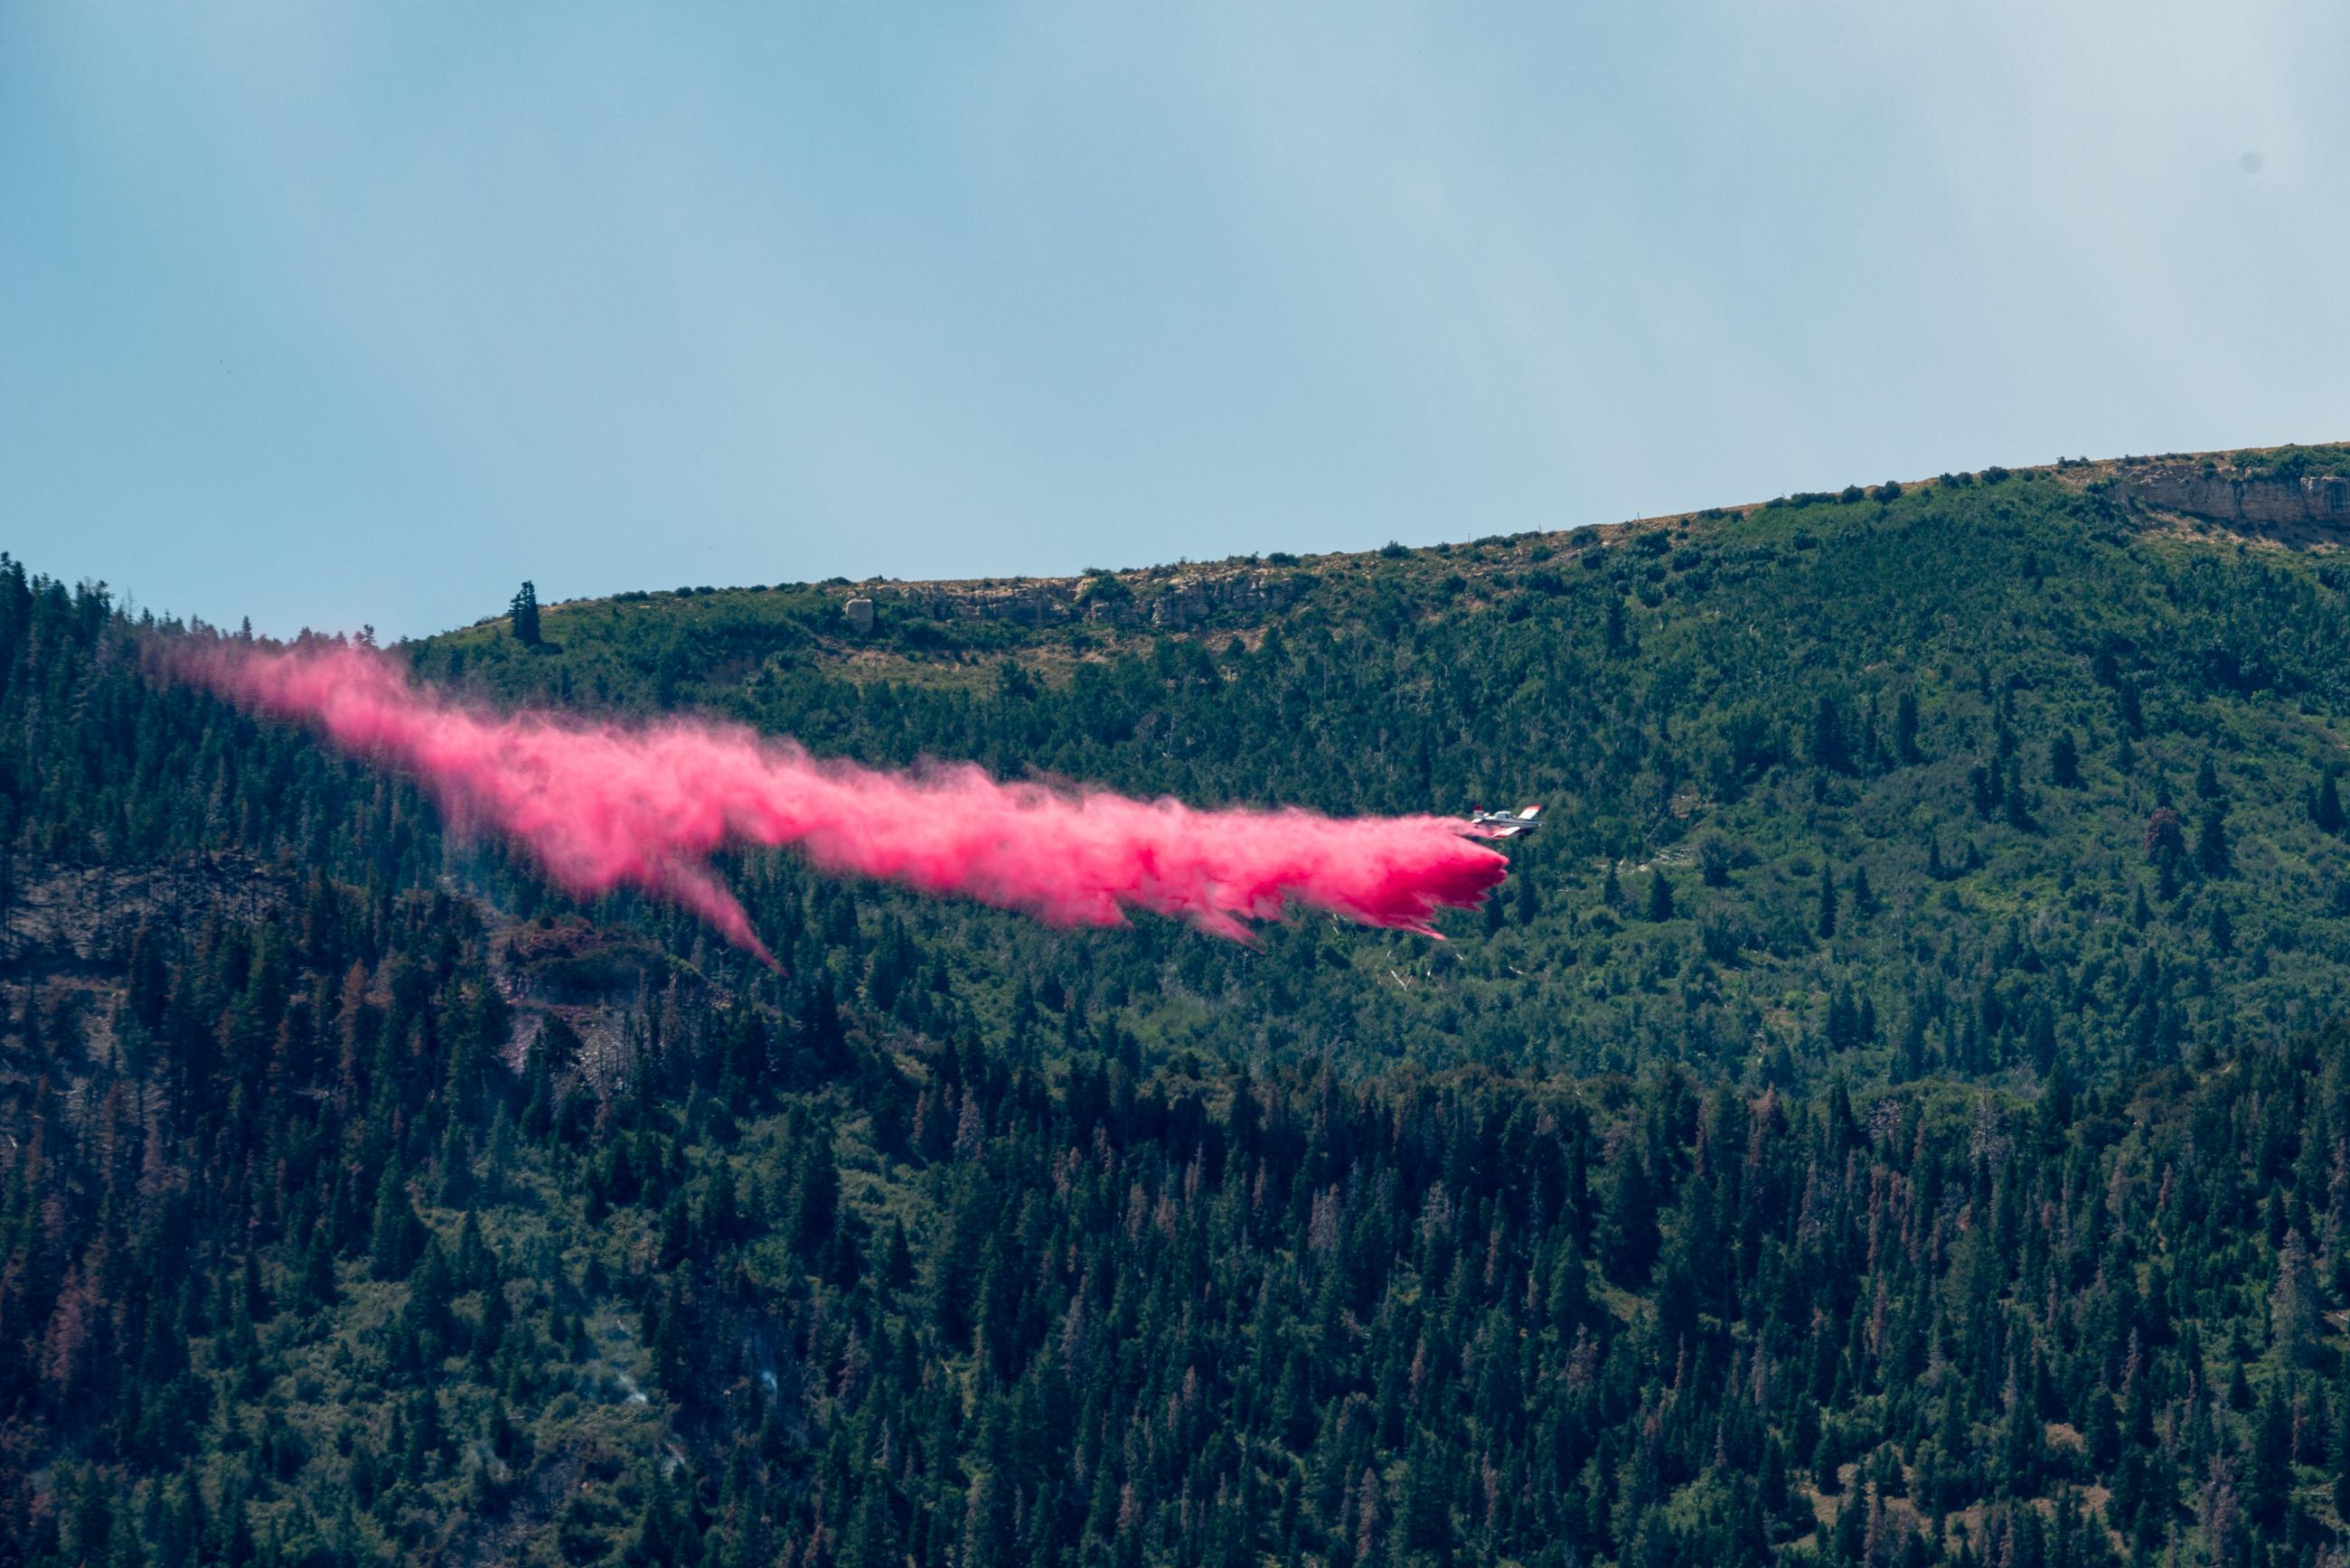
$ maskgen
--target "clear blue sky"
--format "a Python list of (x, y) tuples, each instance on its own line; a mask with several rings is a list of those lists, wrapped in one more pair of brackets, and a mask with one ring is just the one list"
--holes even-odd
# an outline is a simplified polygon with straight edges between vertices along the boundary
[(147, 606), (286, 633), (304, 624), (415, 635), (495, 612), (525, 576), (549, 599), (650, 586), (1017, 573), (1474, 537), (1990, 463), (2350, 437), (2350, 6), (2313, 4), (1391, 5), (754, 5), (0, 3), (0, 545), (54, 575), (106, 579)]

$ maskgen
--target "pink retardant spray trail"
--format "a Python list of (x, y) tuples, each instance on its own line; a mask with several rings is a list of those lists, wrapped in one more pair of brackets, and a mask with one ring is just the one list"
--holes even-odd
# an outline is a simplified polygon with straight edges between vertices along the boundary
[(929, 893), (965, 897), (1062, 925), (1116, 926), (1136, 909), (1183, 919), (1211, 933), (1245, 940), (1247, 921), (1277, 918), (1291, 900), (1368, 925), (1436, 934), (1430, 921), (1441, 908), (1474, 908), (1507, 873), (1505, 857), (1471, 838), (1465, 822), (1440, 816), (1336, 819), (1299, 810), (1197, 810), (1170, 800), (1142, 802), (1102, 791), (995, 781), (972, 765), (939, 766), (909, 774), (822, 760), (743, 728), (683, 720), (636, 726), (479, 711), (411, 684), (385, 656), (336, 643), (275, 651), (216, 643), (169, 658), (170, 670), (264, 715), (314, 724), (339, 750), (412, 773), (460, 828), (504, 833), (576, 897), (630, 886), (681, 903), (763, 961), (774, 961), (707, 858), (727, 845), (796, 846), (819, 870), (892, 880)]

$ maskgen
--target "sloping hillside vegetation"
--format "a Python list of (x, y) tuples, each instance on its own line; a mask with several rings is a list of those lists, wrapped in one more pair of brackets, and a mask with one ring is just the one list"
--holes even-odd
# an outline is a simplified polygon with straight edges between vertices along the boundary
[(1834, 1064), (1856, 1078), (2034, 1076), (2064, 1054), (2078, 1073), (2156, 1063), (2322, 1022), (2350, 973), (2350, 865), (2337, 777), (2350, 756), (2350, 555), (2189, 542), (2059, 473), (1982, 478), (1792, 499), (1745, 514), (1282, 567), (1302, 579), (1295, 609), (1176, 636), (1079, 623), (1039, 631), (1002, 621), (941, 620), (886, 599), (869, 638), (844, 622), (845, 588), (687, 593), (550, 609), (544, 647), (525, 648), (495, 624), (418, 648), (419, 669), (498, 697), (621, 711), (688, 701), (835, 753), (886, 762), (940, 756), (1201, 802), (1297, 803), (1342, 813), (1547, 804), (1554, 825), (1518, 849), (1511, 889), (1442, 949), (1304, 921), (1250, 954), (1163, 929), (1074, 936), (883, 895), (891, 919), (986, 958), (988, 975), (1076, 993), (1155, 1047), (1283, 1061), (1334, 1050), (1371, 1059), (1585, 1072), (1669, 1061), (1790, 1085)]
[[(875, 762), (951, 757), (1210, 801), (1295, 801), (1342, 811), (1549, 804), (1501, 899), (1435, 945), (1301, 919), (1245, 949), (1162, 922), (1076, 933), (751, 857), (728, 869), (788, 973), (770, 975), (673, 912), (623, 897), (576, 909), (491, 844), (457, 842), (411, 788), (144, 673), (155, 640), (209, 635), (0, 566), (0, 1556), (31, 1563), (1532, 1564), (2328, 1563), (2350, 1546), (2350, 1035), (2337, 1023), (2350, 939), (2341, 800), (2345, 558), (2324, 543), (2283, 550), (2144, 512), (2092, 469), (1855, 491), (1623, 529), (1211, 569), (1285, 581), (1153, 628), (1142, 614), (961, 618), (941, 596), (826, 584), (545, 607), (536, 646), (503, 619), (404, 649), (423, 674), (492, 701), (628, 713), (690, 705)], [(1117, 576), (1131, 607), (1181, 574)]]

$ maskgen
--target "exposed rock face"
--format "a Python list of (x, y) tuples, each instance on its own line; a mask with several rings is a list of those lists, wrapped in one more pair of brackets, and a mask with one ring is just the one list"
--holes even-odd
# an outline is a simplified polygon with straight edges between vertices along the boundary
[(142, 926), (192, 931), (213, 914), (244, 922), (266, 919), (293, 906), (300, 890), (296, 877), (284, 867), (265, 867), (249, 856), (233, 852), (183, 857), (136, 865), (84, 867), (29, 859), (16, 866), (16, 885), (0, 925), (0, 969), (30, 963), (56, 970), (113, 963), (128, 951), (132, 935)]
[(2350, 531), (2350, 476), (2252, 477), (2179, 466), (2126, 469), (2115, 476), (2116, 495), (2158, 510), (2261, 529), (2298, 529), (2310, 527)]
[[(1007, 583), (879, 585), (868, 590), (873, 599), (904, 601), (937, 619), (965, 618), (1010, 620), (1040, 627), (1077, 622), (1180, 629), (1205, 623), (1222, 611), (1246, 618), (1286, 609), (1300, 595), (1300, 579), (1287, 572), (1245, 568), (1222, 571), (1139, 572), (1118, 576), (1013, 580)], [(854, 620), (856, 599), (846, 607)]]

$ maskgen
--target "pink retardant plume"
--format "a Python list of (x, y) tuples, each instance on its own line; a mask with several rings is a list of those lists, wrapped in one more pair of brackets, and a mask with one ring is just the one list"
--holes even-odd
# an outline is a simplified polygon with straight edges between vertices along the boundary
[(1440, 908), (1474, 908), (1507, 873), (1503, 856), (1471, 839), (1463, 821), (1438, 816), (1336, 819), (1294, 809), (1198, 811), (1170, 800), (1145, 803), (1106, 792), (997, 782), (970, 764), (906, 774), (819, 760), (743, 728), (681, 720), (644, 726), (581, 723), (543, 714), (492, 715), (411, 686), (383, 655), (338, 644), (277, 652), (217, 643), (169, 659), (172, 671), (268, 716), (314, 723), (336, 747), (414, 774), (458, 826), (506, 833), (569, 893), (593, 897), (625, 884), (675, 900), (772, 965), (743, 908), (707, 865), (725, 845), (796, 846), (820, 870), (893, 880), (930, 893), (962, 896), (1064, 925), (1117, 925), (1134, 909), (1182, 918), (1211, 932), (1245, 940), (1245, 920), (1274, 919), (1290, 899), (1363, 923), (1430, 934)]

